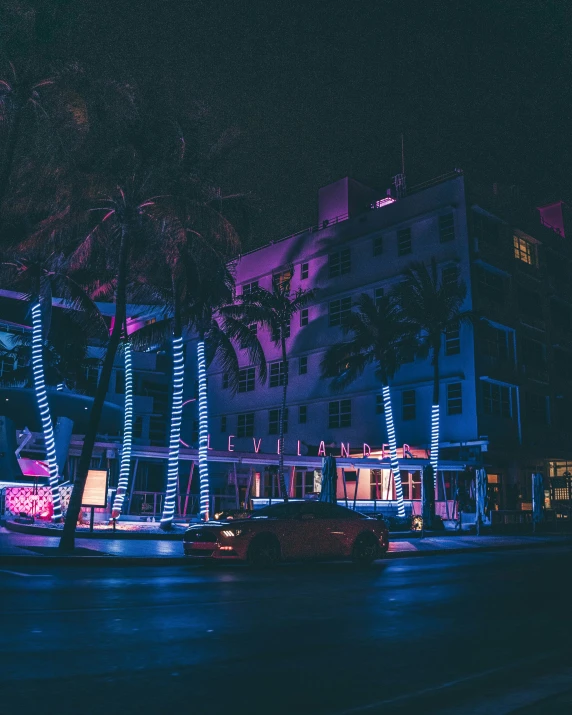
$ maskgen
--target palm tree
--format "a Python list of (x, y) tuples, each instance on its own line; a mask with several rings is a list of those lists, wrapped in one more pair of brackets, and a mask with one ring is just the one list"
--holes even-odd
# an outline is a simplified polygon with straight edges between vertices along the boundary
[(48, 335), (50, 331), (54, 293), (64, 300), (65, 304), (76, 313), (86, 316), (87, 321), (102, 328), (103, 320), (95, 305), (87, 296), (77, 283), (66, 274), (64, 261), (61, 256), (45, 256), (38, 254), (14, 257), (11, 262), (3, 264), (7, 285), (14, 288), (24, 288), (29, 302), (32, 321), (32, 335), (31, 358), (34, 385), (47, 455), (53, 504), (53, 521), (61, 521), (62, 515), (59, 488), (59, 471), (56, 459), (54, 432), (47, 395), (44, 356)]
[(332, 345), (326, 353), (321, 364), (322, 376), (333, 378), (331, 385), (334, 390), (342, 390), (363, 374), (364, 370), (370, 365), (375, 365), (376, 375), (382, 386), (385, 418), (398, 506), (398, 517), (405, 517), (401, 476), (396, 449), (396, 440), (389, 383), (403, 362), (404, 354), (411, 345), (413, 337), (409, 325), (400, 312), (393, 297), (385, 295), (375, 301), (369, 295), (363, 293), (356, 302), (357, 312), (352, 311), (341, 326), (344, 334), (350, 341)]
[(430, 461), (434, 474), (434, 480), (436, 485), (439, 453), (440, 382), (439, 357), (444, 334), (451, 329), (457, 329), (460, 322), (468, 317), (468, 313), (461, 311), (466, 295), (466, 284), (456, 276), (454, 280), (444, 280), (439, 275), (436, 261), (433, 257), (429, 266), (421, 262), (412, 263), (405, 272), (405, 279), (396, 287), (395, 296), (400, 305), (405, 320), (409, 322), (418, 337), (416, 351), (417, 357), (424, 358), (430, 356), (433, 369), (433, 387), (431, 421), (431, 448)]
[(132, 353), (131, 344), (126, 335), (123, 342), (124, 364), (124, 423), (119, 475), (117, 488), (112, 509), (112, 518), (117, 519), (121, 514), (129, 483), (129, 478), (130, 474), (133, 434), (133, 376)]
[(286, 412), (288, 381), (288, 361), (287, 340), (290, 335), (290, 328), (293, 317), (305, 307), (314, 294), (313, 290), (298, 290), (292, 294), (290, 285), (293, 268), (291, 265), (278, 279), (273, 281), (272, 291), (258, 288), (246, 295), (238, 296), (236, 305), (224, 311), (225, 315), (239, 317), (244, 324), (256, 324), (268, 328), (275, 344), (280, 347), (281, 352), (283, 371), (279, 381), (282, 386), (282, 397), (280, 414), (278, 447), (279, 451), (279, 461), (278, 476), (281, 494), (286, 503), (288, 498), (284, 472), (284, 433)]

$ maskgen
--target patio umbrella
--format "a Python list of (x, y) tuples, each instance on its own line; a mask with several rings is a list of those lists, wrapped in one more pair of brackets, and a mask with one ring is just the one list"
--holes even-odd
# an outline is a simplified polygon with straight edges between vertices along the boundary
[(336, 461), (333, 456), (328, 456), (323, 459), (322, 464), (322, 488), (319, 501), (337, 504), (337, 472)]
[(532, 516), (533, 520), (533, 527), (536, 531), (536, 525), (543, 521), (544, 515), (543, 509), (544, 505), (544, 490), (543, 477), (541, 473), (534, 473), (532, 476), (532, 504), (533, 512)]
[(477, 534), (480, 534), (480, 524), (487, 520), (488, 502), (488, 483), (486, 470), (482, 468), (476, 470), (476, 477), (475, 496), (476, 518)]

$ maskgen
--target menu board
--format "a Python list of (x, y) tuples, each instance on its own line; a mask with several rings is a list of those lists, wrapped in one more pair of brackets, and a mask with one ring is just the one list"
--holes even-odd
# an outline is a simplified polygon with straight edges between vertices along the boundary
[(89, 470), (83, 493), (82, 502), (82, 507), (93, 507), (102, 508), (107, 506), (107, 498), (108, 474), (107, 470)]

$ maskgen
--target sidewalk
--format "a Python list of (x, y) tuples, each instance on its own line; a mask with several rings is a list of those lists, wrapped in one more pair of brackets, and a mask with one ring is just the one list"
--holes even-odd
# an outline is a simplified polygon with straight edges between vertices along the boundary
[[(59, 562), (106, 563), (126, 564), (180, 565), (189, 563), (182, 554), (181, 540), (147, 540), (101, 539), (95, 538), (76, 540), (77, 548), (73, 556), (62, 556), (57, 553), (58, 537), (23, 534), (9, 531), (2, 527), (0, 531), (0, 564), (44, 562), (55, 559)], [(387, 558), (397, 558), (486, 551), (559, 546), (572, 546), (572, 538), (565, 536), (513, 536), (509, 537), (489, 536), (454, 536), (419, 538), (407, 536), (391, 540)]]

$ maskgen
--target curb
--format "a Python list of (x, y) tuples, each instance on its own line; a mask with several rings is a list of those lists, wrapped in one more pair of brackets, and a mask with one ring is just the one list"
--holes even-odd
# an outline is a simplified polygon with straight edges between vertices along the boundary
[[(115, 566), (192, 566), (213, 566), (213, 562), (196, 562), (190, 561), (184, 556), (144, 556), (140, 557), (108, 555), (96, 555), (92, 556), (76, 555), (63, 555), (45, 556), (33, 554), (27, 555), (0, 555), (0, 565), (47, 564), (73, 566), (100, 565)], [(415, 551), (389, 552), (378, 563), (388, 560), (392, 560), (404, 558), (415, 558), (472, 553), (484, 553), (498, 551), (512, 551), (564, 546), (572, 547), (572, 539), (555, 542), (551, 541), (527, 544), (491, 545), (463, 547), (447, 549), (431, 549)]]

